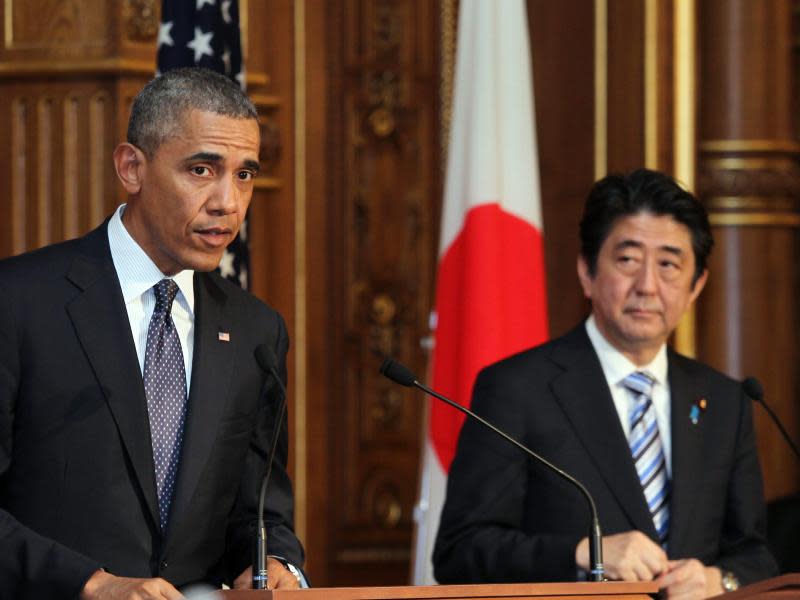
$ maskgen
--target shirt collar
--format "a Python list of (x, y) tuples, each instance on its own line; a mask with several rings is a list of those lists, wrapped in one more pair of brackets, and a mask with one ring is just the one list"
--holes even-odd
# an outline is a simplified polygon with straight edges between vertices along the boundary
[[(111, 218), (107, 228), (112, 259), (119, 278), (125, 305), (140, 297), (161, 280), (166, 277), (126, 229), (121, 218), (127, 204), (121, 204)], [(178, 301), (193, 315), (194, 305), (193, 270), (184, 270), (171, 277), (179, 287)]]
[(637, 371), (645, 371), (652, 376), (657, 384), (666, 385), (668, 365), (666, 348), (666, 344), (662, 344), (655, 357), (649, 364), (637, 366), (612, 345), (603, 335), (598, 328), (592, 314), (587, 320), (585, 325), (588, 336), (597, 355), (606, 378), (609, 383), (615, 385), (619, 384), (630, 374)]

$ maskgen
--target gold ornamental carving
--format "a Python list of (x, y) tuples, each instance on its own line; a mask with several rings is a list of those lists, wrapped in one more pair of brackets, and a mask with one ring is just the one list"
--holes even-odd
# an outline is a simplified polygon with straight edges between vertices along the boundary
[(381, 525), (386, 528), (394, 528), (399, 522), (403, 513), (400, 502), (396, 494), (386, 491), (384, 491), (376, 497), (373, 506), (374, 516)]
[(370, 306), (370, 349), (379, 356), (388, 356), (394, 354), (397, 336), (395, 320), (398, 310), (397, 304), (391, 296), (385, 293), (380, 293), (373, 296)]
[(368, 96), (371, 107), (367, 120), (373, 134), (379, 138), (385, 138), (394, 133), (396, 126), (395, 110), (399, 102), (400, 92), (400, 79), (397, 73), (389, 69), (368, 75)]
[(396, 7), (391, 3), (382, 2), (378, 4), (375, 9), (375, 16), (372, 25), (372, 31), (375, 49), (381, 59), (392, 59), (396, 56), (400, 47), (402, 28), (402, 19)]
[(404, 516), (403, 503), (400, 496), (398, 483), (395, 474), (383, 469), (375, 469), (367, 475), (362, 483), (361, 489), (363, 490), (362, 503), (363, 508), (366, 512), (365, 517), (375, 524), (382, 528), (394, 528), (400, 523)]
[(384, 106), (380, 106), (372, 111), (368, 117), (368, 121), (374, 134), (378, 137), (388, 137), (395, 129), (395, 120), (394, 116), (390, 110)]
[(158, 32), (160, 22), (159, 13), (156, 0), (126, 0), (125, 5), (125, 23), (128, 39), (139, 42), (150, 42), (154, 40)]
[(798, 227), (800, 223), (800, 146), (792, 141), (772, 140), (709, 140), (700, 144), (700, 157), (697, 184), (697, 190), (708, 210), (711, 224), (717, 226), (779, 226)]
[(280, 160), (282, 155), (282, 142), (280, 129), (276, 120), (271, 117), (262, 117), (259, 121), (261, 139), (260, 154), (260, 158), (262, 165), (267, 172), (271, 171), (276, 167)]
[(396, 385), (391, 387), (384, 387), (373, 402), (370, 413), (372, 420), (380, 426), (383, 430), (391, 429), (400, 424), (400, 418), (402, 414), (403, 399), (402, 395)]
[(698, 192), (704, 196), (717, 197), (744, 197), (771, 198), (783, 199), (789, 197), (800, 197), (800, 169), (794, 166), (790, 169), (775, 169), (771, 168), (747, 169), (711, 168), (701, 167), (698, 176)]
[[(398, 312), (397, 302), (387, 293), (378, 293), (372, 298), (369, 309), (369, 347), (373, 354), (380, 356), (396, 355), (399, 338), (397, 318)], [(375, 427), (382, 432), (398, 429), (402, 423), (403, 409), (403, 394), (400, 388), (395, 385), (386, 384), (382, 382), (377, 393), (370, 402), (369, 415), (371, 422), (370, 430)]]

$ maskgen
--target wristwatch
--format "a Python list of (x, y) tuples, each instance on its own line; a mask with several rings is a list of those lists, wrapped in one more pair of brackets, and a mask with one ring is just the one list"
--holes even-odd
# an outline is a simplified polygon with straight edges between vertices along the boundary
[(723, 571), (722, 573), (721, 584), (724, 591), (727, 592), (738, 590), (740, 586), (740, 582), (734, 573), (730, 571)]
[(269, 555), (268, 554), (269, 558), (274, 558), (284, 566), (297, 580), (301, 588), (308, 588), (309, 585), (305, 577), (301, 571), (286, 559), (284, 557), (275, 555)]

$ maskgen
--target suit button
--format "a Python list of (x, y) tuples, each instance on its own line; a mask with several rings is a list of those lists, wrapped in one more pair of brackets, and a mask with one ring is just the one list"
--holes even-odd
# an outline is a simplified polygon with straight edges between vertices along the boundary
[(162, 570), (162, 571), (167, 569), (168, 565), (167, 561), (164, 560), (160, 562), (160, 570)]

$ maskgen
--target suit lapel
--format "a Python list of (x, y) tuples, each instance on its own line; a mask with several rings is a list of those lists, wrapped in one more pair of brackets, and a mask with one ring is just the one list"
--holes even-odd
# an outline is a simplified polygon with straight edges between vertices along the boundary
[[(238, 337), (231, 329), (233, 324), (225, 308), (227, 296), (208, 274), (195, 273), (195, 294), (194, 345), (191, 382), (181, 459), (171, 513), (172, 524), (178, 527), (186, 516), (186, 511), (215, 442), (218, 426), (225, 406), (233, 372), (235, 343)], [(219, 340), (219, 332), (229, 332), (231, 341), (225, 342)]]
[(66, 277), (83, 292), (68, 304), (67, 310), (79, 340), (103, 391), (154, 522), (158, 523), (157, 499), (152, 451), (143, 384), (140, 376), (131, 377), (131, 373), (140, 374), (140, 369), (119, 282), (111, 258), (107, 238), (107, 229), (104, 225), (85, 237), (87, 251), (85, 256), (78, 256)]
[(691, 422), (689, 415), (692, 406), (700, 397), (683, 365), (673, 352), (669, 353), (669, 377), (671, 401), (671, 414), (672, 496), (670, 510), (670, 523), (669, 546), (671, 555), (679, 557), (682, 542), (690, 532), (692, 516), (697, 495), (698, 481), (702, 481), (702, 440), (703, 422), (702, 417), (696, 425)]
[(583, 325), (563, 338), (563, 344), (554, 350), (552, 359), (564, 368), (564, 372), (552, 381), (551, 388), (571, 423), (576, 434), (614, 497), (635, 528), (655, 538), (656, 534), (623, 430), (600, 364)]

